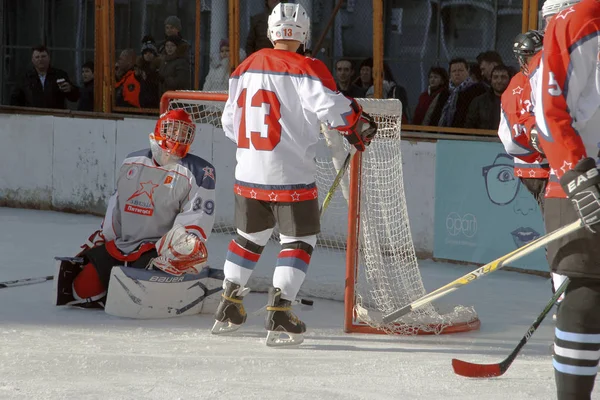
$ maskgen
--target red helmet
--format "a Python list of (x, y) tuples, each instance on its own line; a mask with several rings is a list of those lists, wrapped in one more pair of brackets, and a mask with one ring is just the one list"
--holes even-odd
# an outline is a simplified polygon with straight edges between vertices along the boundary
[(156, 161), (160, 161), (166, 157), (174, 156), (178, 158), (182, 158), (186, 156), (194, 139), (195, 133), (195, 125), (186, 111), (182, 109), (173, 109), (161, 115), (157, 122), (152, 139), (155, 141), (159, 148), (155, 150), (163, 154), (155, 154)]

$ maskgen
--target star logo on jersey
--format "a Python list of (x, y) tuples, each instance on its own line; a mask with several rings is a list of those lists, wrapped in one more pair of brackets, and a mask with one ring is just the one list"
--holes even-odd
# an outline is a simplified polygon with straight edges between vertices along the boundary
[(536, 174), (534, 170), (530, 170), (529, 172), (529, 176), (532, 178), (534, 178)]
[(520, 169), (519, 169), (515, 172), (517, 172), (517, 176), (520, 177), (524, 176), (523, 175), (523, 171)]
[(522, 93), (524, 89), (519, 86), (517, 88), (513, 89), (513, 95), (520, 95)]
[(252, 199), (256, 199), (257, 195), (257, 192), (252, 189), (250, 192), (251, 197)]
[(207, 166), (203, 168), (204, 174), (205, 172), (204, 176), (205, 178), (208, 177), (212, 179), (213, 180), (215, 180), (214, 170), (215, 169), (208, 166)]
[(317, 189), (315, 189), (312, 191), (313, 197), (314, 198), (316, 198), (314, 199), (318, 198), (318, 193)]
[(153, 196), (154, 191), (159, 185), (149, 181), (140, 183), (140, 188), (130, 196), (127, 200), (128, 202), (134, 199), (143, 195), (146, 195), (152, 207), (154, 207)]
[(566, 173), (566, 171), (570, 170), (573, 164), (566, 161), (564, 161), (563, 166), (560, 168), (563, 173)]
[(239, 186), (236, 190), (236, 192), (238, 195), (242, 195), (242, 190)]
[(575, 12), (575, 11), (574, 7), (570, 7), (570, 8), (563, 10), (556, 16), (557, 20), (559, 18), (566, 19), (567, 16), (571, 13)]
[(278, 195), (273, 192), (272, 192), (267, 196), (269, 196), (269, 200), (274, 202), (275, 201), (277, 200)]
[(300, 197), (300, 195), (296, 192), (295, 192), (291, 195), (292, 201), (299, 201)]

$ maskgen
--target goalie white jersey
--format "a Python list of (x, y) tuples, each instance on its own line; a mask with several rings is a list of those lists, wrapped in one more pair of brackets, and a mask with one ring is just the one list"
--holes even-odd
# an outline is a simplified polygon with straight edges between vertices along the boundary
[(103, 225), (103, 233), (107, 241), (114, 240), (115, 244), (123, 253), (127, 254), (135, 250), (140, 244), (148, 242), (155, 243), (176, 224), (184, 226), (186, 230), (206, 240), (212, 229), (215, 215), (215, 170), (211, 164), (199, 157), (189, 154), (176, 163), (160, 166), (153, 161), (150, 148), (129, 154), (121, 166), (117, 180), (117, 190), (110, 199)]
[(323, 121), (331, 128), (346, 130), (355, 124), (360, 114), (352, 108), (350, 99), (339, 93), (332, 75), (321, 61), (286, 51), (271, 49), (263, 49), (251, 55), (233, 72), (229, 84), (229, 96), (223, 112), (222, 123), (226, 135), (237, 144), (237, 160), (235, 193), (242, 196), (261, 200), (287, 202), (309, 200), (317, 198), (317, 188), (315, 182), (316, 165), (314, 160), (320, 131), (319, 121)]

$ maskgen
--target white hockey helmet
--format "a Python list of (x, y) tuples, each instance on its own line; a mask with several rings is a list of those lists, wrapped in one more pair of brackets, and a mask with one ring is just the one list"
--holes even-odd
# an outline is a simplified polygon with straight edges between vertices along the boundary
[(310, 23), (310, 19), (304, 8), (300, 4), (286, 3), (278, 3), (273, 9), (268, 18), (268, 29), (267, 36), (274, 45), (277, 40), (293, 40), (298, 41), (305, 45), (309, 37)]
[(579, 2), (581, 0), (547, 0), (543, 2), (542, 11), (542, 17), (545, 18), (552, 16), (558, 13), (562, 10), (567, 8)]

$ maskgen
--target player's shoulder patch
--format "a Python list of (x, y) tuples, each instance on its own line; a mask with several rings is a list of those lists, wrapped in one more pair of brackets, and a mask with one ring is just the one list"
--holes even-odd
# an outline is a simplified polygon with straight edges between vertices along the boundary
[(198, 186), (211, 190), (215, 188), (216, 178), (216, 174), (214, 166), (209, 162), (198, 156), (189, 153), (187, 156), (180, 160), (179, 164), (189, 170), (195, 179)]

